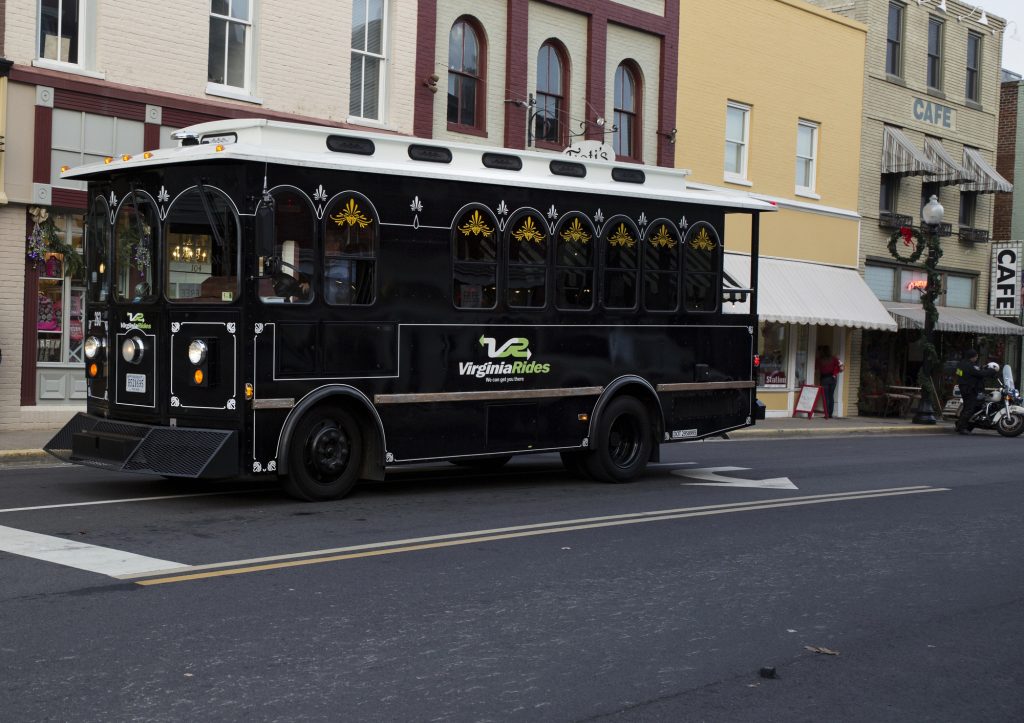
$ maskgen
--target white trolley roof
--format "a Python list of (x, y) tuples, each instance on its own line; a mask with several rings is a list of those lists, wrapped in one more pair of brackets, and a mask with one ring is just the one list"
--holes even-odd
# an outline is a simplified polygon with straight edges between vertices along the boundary
[[(218, 160), (234, 160), (482, 183), (489, 183), (657, 199), (718, 206), (739, 211), (769, 212), (777, 210), (773, 205), (744, 195), (686, 188), (687, 170), (574, 158), (561, 155), (414, 138), (263, 119), (233, 119), (193, 125), (175, 133), (180, 146), (113, 158), (63, 171), (62, 178), (84, 180), (99, 175), (129, 169)], [(425, 155), (432, 155), (429, 149), (447, 149), (451, 154), (451, 162), (432, 162), (411, 157), (410, 148), (426, 149)], [(489, 167), (483, 161), (486, 154), (521, 160), (520, 170)], [(583, 178), (552, 173), (553, 162), (581, 164), (587, 169)], [(370, 154), (329, 150), (327, 140), (333, 136), (342, 145), (373, 148)], [(616, 180), (616, 176), (634, 179), (630, 181)]]

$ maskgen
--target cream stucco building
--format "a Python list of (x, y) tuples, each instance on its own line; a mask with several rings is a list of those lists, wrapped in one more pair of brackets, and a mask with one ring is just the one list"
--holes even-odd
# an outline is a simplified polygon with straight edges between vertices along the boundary
[[(896, 326), (857, 273), (861, 219), (858, 207), (858, 181), (860, 176), (863, 74), (867, 28), (861, 23), (822, 10), (802, 0), (733, 0), (725, 13), (716, 0), (682, 0), (680, 12), (681, 35), (676, 151), (677, 165), (692, 169), (692, 184), (726, 189), (772, 201), (780, 211), (761, 220), (759, 305), (761, 362), (758, 397), (766, 403), (769, 415), (790, 415), (801, 384), (819, 384), (814, 362), (818, 348), (828, 346), (845, 362), (846, 372), (839, 376), (835, 414), (855, 413), (858, 359), (854, 331), (864, 328), (894, 330)], [(709, 53), (701, 39), (720, 36), (728, 25), (729, 53)], [(747, 249), (729, 244), (733, 229), (727, 226), (726, 248), (736, 262)], [(732, 265), (742, 275), (742, 263)]]

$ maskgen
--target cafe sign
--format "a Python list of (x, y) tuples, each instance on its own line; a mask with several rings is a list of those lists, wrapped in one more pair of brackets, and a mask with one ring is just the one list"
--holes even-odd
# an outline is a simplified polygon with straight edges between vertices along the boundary
[(992, 244), (992, 272), (990, 290), (990, 315), (1016, 317), (1021, 313), (1021, 288), (1022, 254), (1024, 250), (1024, 242), (1020, 241)]
[(915, 120), (940, 129), (949, 130), (956, 130), (956, 112), (954, 108), (924, 98), (914, 97), (912, 103), (912, 113)]

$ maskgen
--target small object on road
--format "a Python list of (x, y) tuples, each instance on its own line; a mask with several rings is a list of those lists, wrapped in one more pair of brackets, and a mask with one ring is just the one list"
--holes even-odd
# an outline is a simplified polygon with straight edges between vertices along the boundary
[(775, 679), (778, 677), (776, 669), (774, 666), (765, 666), (760, 669), (760, 677), (768, 679)]
[(818, 646), (812, 646), (808, 645), (804, 647), (807, 650), (818, 654), (822, 654), (834, 656), (838, 656), (841, 654), (839, 652), (824, 647)]

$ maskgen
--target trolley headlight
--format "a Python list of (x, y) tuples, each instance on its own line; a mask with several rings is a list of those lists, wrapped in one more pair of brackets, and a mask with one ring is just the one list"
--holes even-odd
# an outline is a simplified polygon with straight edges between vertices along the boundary
[(140, 363), (142, 359), (144, 351), (144, 346), (142, 341), (137, 337), (128, 337), (123, 343), (121, 349), (122, 356), (125, 361), (129, 363), (136, 364)]
[(207, 359), (208, 351), (208, 346), (203, 340), (195, 339), (190, 344), (188, 348), (188, 356), (189, 360), (192, 364), (197, 366), (202, 364)]
[(83, 347), (85, 357), (90, 360), (95, 359), (102, 347), (102, 343), (100, 339), (94, 336), (89, 336), (84, 340)]

